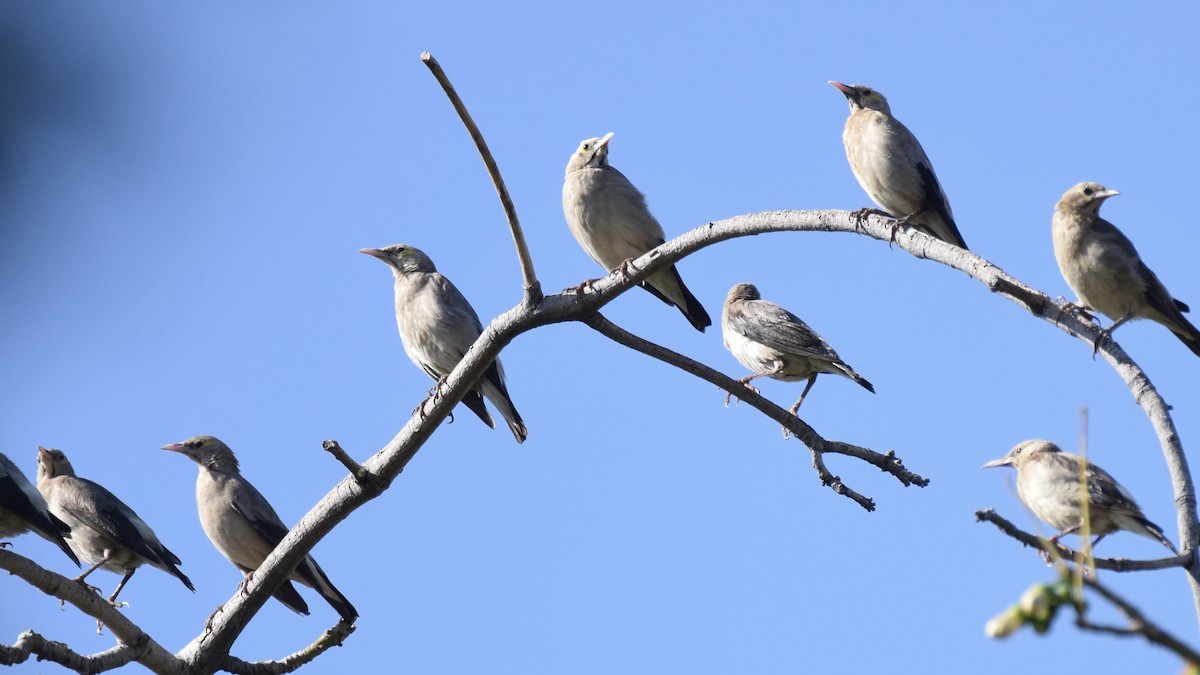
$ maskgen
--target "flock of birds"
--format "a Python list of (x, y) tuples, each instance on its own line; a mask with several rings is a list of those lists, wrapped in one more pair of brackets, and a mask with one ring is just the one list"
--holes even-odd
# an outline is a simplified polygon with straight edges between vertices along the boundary
[[(91, 565), (74, 580), (81, 583), (97, 568), (124, 575), (108, 601), (112, 604), (138, 567), (147, 563), (174, 576), (191, 591), (195, 586), (178, 568), (180, 561), (133, 510), (101, 485), (78, 476), (62, 450), (38, 448), (36, 489), (9, 458), (0, 453), (0, 538), (31, 531), (54, 543), (78, 566)], [(1117, 327), (1132, 319), (1147, 318), (1166, 326), (1194, 353), (1200, 356), (1200, 332), (1182, 315), (1190, 308), (1173, 298), (1124, 234), (1097, 213), (1103, 202), (1118, 192), (1086, 181), (1070, 188), (1057, 203), (1052, 220), (1054, 250), (1061, 272), (1080, 302), (1068, 308), (1092, 320), (1091, 309), (1114, 320), (1093, 342), (1093, 355)], [(961, 248), (967, 248), (929, 159), (913, 134), (892, 115), (886, 97), (869, 87), (831, 82), (846, 97), (851, 111), (842, 136), (851, 170), (883, 215), (895, 218), (891, 237), (904, 225)], [(1177, 552), (1159, 527), (1146, 519), (1132, 496), (1109, 473), (1048, 441), (1029, 440), (984, 467), (1011, 466), (1017, 470), (1018, 496), (1037, 516), (1059, 531), (1051, 540), (1084, 530), (1081, 468), (1086, 476), (1087, 530), (1097, 538), (1124, 529), (1153, 539)], [(644, 195), (607, 160), (612, 134), (583, 141), (567, 163), (562, 206), (569, 229), (584, 250), (607, 271), (628, 273), (628, 263), (665, 242), (663, 229), (648, 208)], [(437, 383), (443, 382), (484, 329), (470, 303), (423, 251), (406, 244), (360, 250), (387, 263), (393, 274), (397, 325), (406, 354)], [(791, 411), (795, 415), (821, 372), (844, 376), (873, 393), (875, 388), (841, 359), (828, 343), (792, 312), (763, 299), (754, 284), (738, 283), (729, 291), (722, 310), (723, 343), (752, 374), (738, 381), (747, 386), (756, 377), (807, 382)], [(199, 468), (196, 496), (201, 525), (214, 547), (248, 577), (289, 531), (262, 494), (242, 476), (232, 450), (213, 436), (198, 436), (162, 448), (188, 456)], [(491, 427), (496, 425), (483, 400), (491, 401), (520, 444), (529, 433), (508, 392), (502, 363), (497, 358), (461, 402)], [(315, 589), (347, 623), (359, 614), (308, 554), (274, 595), (288, 608), (305, 615), (309, 608), (290, 581)], [(640, 286), (681, 313), (701, 333), (713, 322), (673, 265), (647, 277)]]

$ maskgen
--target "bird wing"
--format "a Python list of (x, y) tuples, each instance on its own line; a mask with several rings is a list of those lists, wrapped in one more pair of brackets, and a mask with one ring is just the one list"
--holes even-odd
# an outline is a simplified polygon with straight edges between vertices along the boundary
[(152, 530), (134, 511), (101, 485), (89, 480), (72, 476), (61, 476), (56, 479), (72, 481), (59, 486), (56, 506), (110, 540), (149, 561), (179, 564), (179, 559), (163, 547)]
[(1103, 469), (1089, 462), (1087, 468), (1089, 500), (1095, 506), (1100, 507), (1112, 512), (1123, 513), (1140, 518), (1144, 518), (1141, 510), (1131, 494)]
[(840, 359), (826, 341), (795, 315), (776, 304), (761, 300), (748, 300), (731, 309), (729, 317), (732, 329), (752, 340), (783, 352), (805, 357), (813, 357), (840, 363)]
[(241, 480), (239, 485), (232, 492), (231, 507), (244, 518), (253, 529), (266, 543), (268, 552), (276, 546), (287, 535), (288, 529), (266, 499), (255, 487), (245, 480)]

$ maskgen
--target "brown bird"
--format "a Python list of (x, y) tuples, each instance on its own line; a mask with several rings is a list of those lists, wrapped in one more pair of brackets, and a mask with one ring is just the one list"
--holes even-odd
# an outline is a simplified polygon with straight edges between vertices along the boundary
[(896, 226), (907, 224), (929, 235), (965, 249), (966, 245), (955, 223), (948, 200), (925, 152), (915, 136), (900, 122), (892, 116), (889, 104), (882, 94), (864, 85), (847, 85), (834, 81), (829, 82), (848, 99), (850, 114), (844, 126), (843, 140), (850, 166), (858, 182), (878, 206), (897, 220)]
[(1083, 307), (1100, 311), (1115, 322), (1103, 330), (1093, 343), (1093, 357), (1101, 344), (1118, 327), (1131, 319), (1148, 318), (1167, 327), (1195, 354), (1200, 356), (1200, 331), (1182, 315), (1191, 308), (1172, 297), (1155, 273), (1148, 268), (1129, 239), (1111, 223), (1098, 216), (1098, 210), (1105, 200), (1120, 193), (1093, 182), (1082, 182), (1067, 190), (1057, 204), (1052, 220), (1052, 233), (1055, 255), (1061, 272)]

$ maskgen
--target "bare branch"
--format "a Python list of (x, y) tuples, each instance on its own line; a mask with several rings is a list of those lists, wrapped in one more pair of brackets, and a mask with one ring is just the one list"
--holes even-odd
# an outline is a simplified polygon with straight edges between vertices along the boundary
[(279, 675), (293, 672), (316, 658), (332, 647), (341, 646), (344, 641), (355, 629), (355, 625), (340, 620), (335, 626), (325, 632), (313, 643), (304, 649), (279, 660), (259, 662), (247, 662), (232, 656), (227, 657), (221, 668), (236, 675)]
[(438, 61), (428, 52), (423, 52), (420, 57), (438, 81), (469, 132), (486, 166), (504, 210), (516, 248), (524, 280), (526, 304), (531, 306), (541, 300), (542, 292), (534, 270), (533, 263), (515, 208), (495, 161), (480, 131)]
[(783, 426), (812, 451), (814, 464), (823, 485), (830, 487), (837, 493), (850, 498), (868, 511), (874, 511), (874, 502), (845, 485), (839, 477), (832, 475), (824, 465), (822, 455), (827, 452), (850, 455), (871, 463), (894, 476), (905, 486), (916, 484), (922, 487), (928, 485), (928, 480), (906, 469), (894, 453), (882, 454), (863, 448), (842, 443), (830, 443), (799, 418), (770, 401), (743, 384), (699, 362), (625, 331), (598, 313), (584, 319), (585, 324), (620, 344), (669, 364), (712, 383), (744, 401)]
[(1094, 578), (1084, 578), (1084, 584), (1114, 605), (1129, 619), (1131, 626), (1126, 628), (1103, 626), (1090, 623), (1082, 613), (1078, 615), (1076, 623), (1080, 628), (1122, 636), (1143, 635), (1149, 642), (1163, 647), (1177, 654), (1195, 667), (1200, 667), (1200, 653), (1149, 620), (1138, 609)]
[[(1052, 550), (1059, 559), (1066, 561), (1080, 560), (1079, 553), (1059, 542), (1052, 543), (1048, 540), (1020, 530), (1010, 521), (1000, 516), (992, 508), (976, 511), (977, 521), (986, 521), (992, 523), (1005, 534), (1040, 552)], [(1092, 562), (1096, 568), (1122, 572), (1157, 570), (1178, 567), (1188, 567), (1194, 554), (1190, 551), (1185, 551), (1179, 555), (1153, 560), (1133, 560), (1122, 558), (1094, 558)]]
[(357, 482), (361, 483), (372, 482), (376, 480), (376, 477), (368, 471), (360, 464), (355, 461), (348, 453), (341, 448), (337, 440), (330, 439), (322, 442), (322, 448), (331, 454), (341, 463), (345, 466)]
[[(72, 652), (65, 644), (48, 640), (34, 633), (23, 634), (17, 644), (5, 650), (15, 658), (20, 655), (22, 662), (30, 653), (41, 659), (48, 659), (82, 672), (100, 672), (122, 666), (135, 660), (156, 673), (182, 673), (186, 670), (181, 662), (104, 599), (81, 584), (41, 567), (27, 558), (0, 548), (0, 567), (49, 595), (70, 603), (108, 627), (120, 643), (114, 648), (89, 657)], [(84, 671), (71, 664), (84, 662), (90, 663)]]

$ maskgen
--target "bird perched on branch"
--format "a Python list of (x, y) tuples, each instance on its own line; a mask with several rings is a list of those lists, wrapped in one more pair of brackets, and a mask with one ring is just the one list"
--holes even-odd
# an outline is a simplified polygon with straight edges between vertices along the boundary
[(743, 384), (763, 376), (787, 382), (807, 379), (807, 383), (800, 397), (789, 411), (795, 415), (820, 373), (836, 374), (850, 379), (874, 394), (874, 386), (858, 374), (838, 356), (825, 340), (794, 314), (776, 304), (762, 300), (759, 290), (752, 284), (738, 283), (731, 288), (723, 305), (722, 326), (725, 345), (740, 363), (754, 372), (738, 381)]
[[(893, 117), (887, 100), (881, 93), (864, 85), (847, 85), (834, 81), (829, 82), (848, 99), (850, 114), (844, 126), (843, 140), (850, 166), (858, 182), (878, 206), (897, 220), (896, 226), (906, 224), (932, 236), (965, 249), (966, 245), (955, 223), (950, 206), (929, 159), (917, 139), (903, 124)], [(892, 239), (897, 231), (893, 227)]]
[[(432, 260), (421, 250), (404, 244), (396, 244), (379, 249), (365, 248), (358, 252), (378, 258), (390, 267), (394, 276), (395, 310), (399, 333), (406, 353), (413, 362), (440, 385), (461, 360), (483, 331), (482, 324), (472, 306), (450, 280), (438, 272)], [(462, 397), (462, 402), (490, 427), (495, 428), (495, 423), (484, 403), (484, 397), (490, 400), (504, 418), (518, 443), (523, 442), (528, 434), (527, 428), (511, 399), (506, 387), (504, 370), (498, 358), (488, 366), (480, 380)]]
[[(201, 525), (212, 544), (247, 577), (262, 564), (287, 533), (288, 529), (262, 494), (240, 474), (238, 461), (231, 450), (221, 441), (211, 436), (196, 436), (178, 443), (162, 446), (163, 450), (177, 452), (191, 458), (199, 467), (196, 489), (196, 502)], [(348, 622), (352, 622), (359, 616), (357, 610), (332, 584), (311, 555), (306, 555), (288, 578), (314, 589)], [(274, 593), (274, 597), (291, 610), (304, 615), (309, 614), (308, 606), (290, 581), (285, 580)]]
[(68, 526), (51, 513), (45, 499), (28, 480), (16, 464), (0, 452), (0, 537), (12, 537), (25, 532), (32, 531), (59, 547), (76, 565), (80, 565), (79, 559), (63, 537), (71, 532)]
[[(619, 268), (626, 272), (628, 262), (665, 243), (663, 228), (649, 210), (644, 196), (625, 176), (608, 162), (608, 146), (614, 134), (610, 133), (603, 137), (584, 140), (570, 158), (566, 168), (562, 196), (564, 214), (570, 231), (589, 256), (609, 272)], [(694, 328), (702, 333), (712, 322), (706, 310), (684, 284), (677, 268), (673, 265), (652, 274), (640, 286), (670, 306), (677, 307)]]
[[(1067, 534), (1081, 532), (1083, 521), (1081, 480), (1084, 458), (1062, 451), (1055, 443), (1036, 439), (1022, 442), (1010, 450), (1004, 457), (986, 463), (983, 468), (1011, 466), (1017, 470), (1017, 488), (1019, 497), (1039, 518), (1060, 531), (1049, 540), (1054, 543)], [(1096, 536), (1092, 548), (1106, 535), (1123, 529), (1160, 542), (1174, 553), (1179, 553), (1159, 527), (1146, 518), (1130, 493), (1103, 469), (1087, 460), (1086, 465), (1086, 485), (1089, 531)]]
[(105, 488), (92, 481), (77, 477), (71, 464), (63, 452), (57, 449), (38, 448), (38, 489), (47, 502), (52, 513), (70, 527), (71, 533), (68, 543), (80, 559), (93, 564), (74, 580), (83, 584), (87, 576), (98, 568), (125, 574), (108, 601), (115, 605), (117, 597), (139, 566), (149, 564), (174, 576), (190, 590), (195, 591), (193, 584), (177, 567), (181, 560), (163, 545), (153, 531), (134, 511)]
[(1107, 199), (1120, 193), (1093, 182), (1082, 182), (1070, 188), (1057, 203), (1052, 221), (1054, 252), (1061, 272), (1082, 306), (1099, 311), (1115, 322), (1105, 330), (1093, 342), (1093, 357), (1101, 344), (1118, 327), (1131, 319), (1148, 318), (1167, 327), (1195, 354), (1200, 355), (1200, 331), (1182, 315), (1190, 309), (1187, 305), (1173, 298), (1155, 274), (1145, 264), (1129, 239), (1116, 227), (1098, 215), (1099, 208)]

